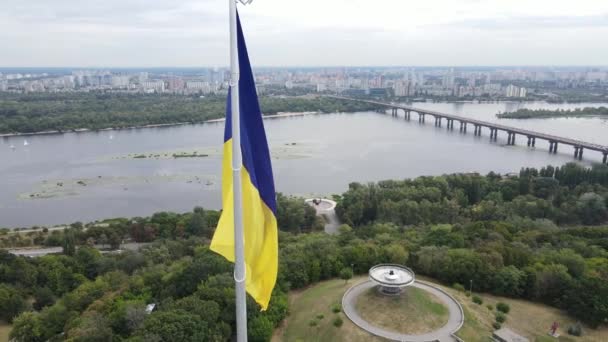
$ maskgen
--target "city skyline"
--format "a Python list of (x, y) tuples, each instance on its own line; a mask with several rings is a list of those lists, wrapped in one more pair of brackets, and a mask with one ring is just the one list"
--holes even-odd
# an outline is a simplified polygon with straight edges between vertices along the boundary
[[(580, 0), (574, 8), (570, 2), (541, 0), (531, 3), (521, 0), (507, 2), (468, 0), (457, 1), (433, 0), (417, 3), (389, 0), (380, 3), (356, 0), (289, 2), (274, 0), (256, 0), (252, 6), (240, 7), (252, 61), (258, 67), (401, 66), (528, 66), (550, 65), (561, 66), (603, 66), (608, 58), (608, 47), (601, 44), (603, 37), (608, 36), (608, 2), (596, 0)], [(8, 0), (0, 4), (0, 41), (5, 47), (0, 54), (0, 67), (201, 67), (226, 66), (228, 59), (227, 2), (218, 0), (201, 2), (187, 0), (176, 3), (155, 0), (123, 2), (116, 0), (83, 5), (73, 0), (46, 1), (36, 0), (25, 2)]]

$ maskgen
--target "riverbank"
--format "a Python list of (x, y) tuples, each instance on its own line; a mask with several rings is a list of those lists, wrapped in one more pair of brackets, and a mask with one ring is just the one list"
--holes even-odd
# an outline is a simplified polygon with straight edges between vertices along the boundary
[[(199, 122), (182, 122), (162, 124), (154, 124), (123, 127), (108, 127), (100, 129), (92, 129), (84, 128), (62, 131), (56, 130), (25, 133), (10, 133), (0, 134), (0, 138), (33, 136), (42, 135), (53, 135), (71, 133), (96, 132), (105, 131), (115, 131), (152, 128), (169, 127), (210, 123), (224, 122), (226, 118), (219, 118), (217, 119), (212, 119)], [(263, 115), (263, 119), (269, 119), (302, 116), (324, 114), (321, 112), (290, 112), (267, 115)]]
[(585, 117), (604, 117), (608, 118), (608, 107), (600, 106), (602, 107), (586, 107), (581, 109), (579, 108), (572, 110), (556, 110), (538, 109), (534, 110), (523, 108), (516, 111), (496, 114), (497, 117), (501, 119), (520, 119), (553, 118)]

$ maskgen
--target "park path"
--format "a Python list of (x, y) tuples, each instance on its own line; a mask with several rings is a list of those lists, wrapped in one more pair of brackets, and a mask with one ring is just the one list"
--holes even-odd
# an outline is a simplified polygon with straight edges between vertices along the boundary
[(325, 218), (327, 222), (324, 227), (324, 231), (328, 234), (338, 234), (338, 227), (340, 226), (340, 222), (337, 215), (335, 211), (336, 202), (328, 199), (321, 199), (319, 203), (315, 204), (312, 199), (307, 199), (306, 203), (313, 207), (315, 209), (317, 216), (321, 216)]
[(395, 341), (410, 342), (428, 342), (432, 341), (449, 342), (459, 341), (452, 335), (462, 327), (464, 320), (464, 314), (461, 306), (451, 295), (429, 283), (418, 281), (411, 285), (435, 295), (448, 308), (449, 314), (448, 322), (442, 327), (434, 331), (428, 333), (417, 335), (413, 335), (403, 334), (375, 326), (369, 323), (359, 316), (355, 308), (357, 296), (377, 285), (369, 280), (353, 286), (343, 295), (342, 304), (343, 311), (351, 321), (362, 329), (374, 335)]

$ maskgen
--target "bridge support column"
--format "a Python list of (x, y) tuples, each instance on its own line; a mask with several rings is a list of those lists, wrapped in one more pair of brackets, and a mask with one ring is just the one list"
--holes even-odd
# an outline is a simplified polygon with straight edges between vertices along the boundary
[(574, 147), (575, 150), (574, 155), (575, 159), (577, 159), (579, 154), (579, 147), (577, 146)]
[(604, 152), (603, 155), (603, 163), (606, 164), (608, 163), (608, 152)]
[(467, 129), (467, 124), (465, 121), (463, 124), (463, 133), (465, 133), (466, 135)]
[[(558, 146), (558, 142), (554, 142), (554, 144), (553, 153), (556, 154), (557, 152)], [(580, 153), (582, 154), (582, 150)]]
[(532, 139), (529, 135), (527, 138), (527, 146), (530, 147), (531, 145), (531, 139)]
[(532, 136), (531, 145), (533, 147), (535, 147), (535, 139), (537, 138), (533, 137)]
[(491, 129), (491, 135), (490, 137), (492, 141), (496, 141), (497, 139), (497, 131), (499, 131), (495, 128)]
[(582, 160), (583, 155), (583, 151), (584, 151), (583, 147), (580, 147), (578, 155), (578, 159), (581, 160)]
[(554, 153), (554, 152), (556, 149), (556, 145), (557, 143), (553, 141), (550, 141), (549, 153)]
[(511, 145), (515, 145), (516, 134), (514, 133), (512, 133), (511, 144)]

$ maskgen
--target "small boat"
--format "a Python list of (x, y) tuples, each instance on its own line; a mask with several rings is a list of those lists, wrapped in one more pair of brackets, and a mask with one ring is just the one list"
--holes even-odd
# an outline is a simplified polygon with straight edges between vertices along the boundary
[(12, 144), (11, 143), (10, 147), (13, 151), (14, 150), (17, 148)]
[(24, 140), (24, 141), (23, 145), (26, 146), (30, 145), (29, 144), (27, 140)]
[(113, 140), (114, 137), (112, 136), (114, 135), (110, 135), (109, 138), (111, 140)]

